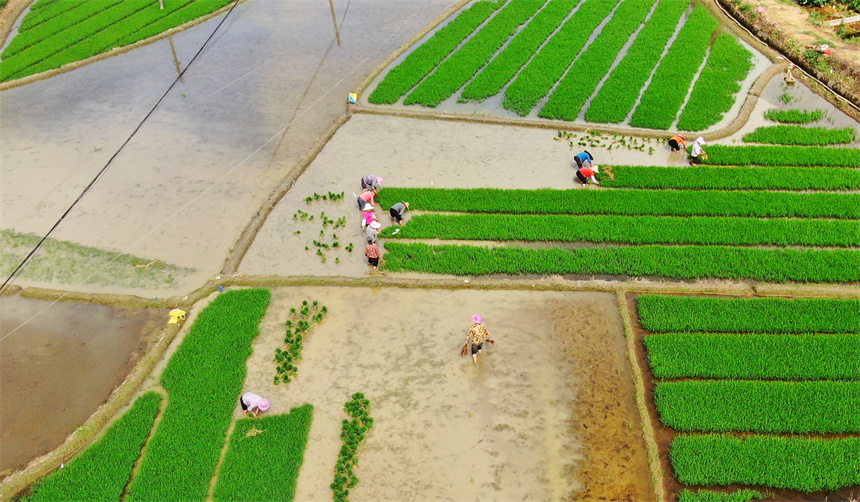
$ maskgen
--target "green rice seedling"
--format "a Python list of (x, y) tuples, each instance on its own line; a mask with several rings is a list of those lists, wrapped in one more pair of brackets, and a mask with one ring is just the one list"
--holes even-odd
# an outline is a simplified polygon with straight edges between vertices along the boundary
[(483, 69), (463, 90), (460, 97), (460, 101), (467, 101), (471, 100), (480, 101), (499, 93), (503, 86), (507, 84), (547, 38), (562, 22), (571, 11), (582, 0), (554, 0), (547, 3), (541, 11), (509, 42), (507, 46), (488, 63)]
[(386, 269), (396, 272), (413, 271), (457, 275), (491, 275), (498, 274), (521, 275), (571, 274), (586, 275), (654, 276), (681, 279), (715, 278), (730, 279), (749, 279), (772, 282), (857, 282), (860, 278), (860, 271), (856, 265), (860, 259), (860, 254), (856, 250), (780, 249), (766, 249), (717, 246), (652, 246), (581, 248), (570, 250), (553, 248), (539, 249), (444, 245), (432, 246), (422, 243), (407, 244), (390, 242), (386, 244)]
[(631, 126), (665, 130), (671, 126), (686, 96), (686, 92), (695, 74), (705, 57), (712, 35), (718, 24), (704, 6), (696, 5), (693, 11), (655, 72), (649, 85), (642, 96), (639, 104), (634, 111), (630, 122)]
[(699, 486), (710, 485), (724, 486), (735, 484), (759, 486), (808, 492), (827, 491), (860, 484), (860, 437), (826, 439), (798, 437), (760, 436), (753, 435), (742, 439), (727, 435), (683, 435), (675, 438), (670, 446), (670, 458), (677, 477), (682, 484)]
[(815, 122), (820, 120), (823, 118), (824, 114), (823, 110), (818, 109), (814, 110), (787, 110), (769, 109), (764, 114), (765, 118), (774, 122), (800, 124)]
[(201, 312), (164, 371), (160, 381), (169, 394), (169, 402), (156, 432), (147, 445), (147, 451), (137, 475), (129, 487), (126, 501), (149, 500), (205, 500), (246, 375), (246, 360), (250, 356), (252, 342), (259, 332), (259, 324), (268, 306), (271, 292), (264, 289), (246, 289), (226, 292), (220, 295)]
[(860, 381), (860, 334), (785, 334), (781, 335), (767, 334), (677, 333), (647, 335), (644, 340), (652, 372), (656, 378), (712, 378), (735, 379), (799, 380), (847, 380)]
[(787, 145), (797, 145), (818, 146), (823, 145), (846, 144), (854, 142), (857, 137), (855, 129), (849, 127), (841, 129), (836, 129), (817, 127), (808, 127), (785, 125), (760, 127), (753, 132), (743, 136), (743, 141), (747, 143), (757, 143)]
[(504, 108), (513, 111), (521, 116), (527, 115), (562, 76), (588, 40), (582, 33), (592, 33), (617, 4), (617, 0), (584, 0), (576, 11), (528, 63), (506, 89), (503, 104)]
[(590, 122), (609, 123), (619, 123), (624, 121), (632, 109), (642, 87), (656, 65), (683, 12), (689, 7), (688, 0), (662, 0), (647, 24), (643, 28), (628, 50), (627, 54), (605, 82), (585, 113), (585, 119)]
[(120, 500), (125, 486), (131, 478), (132, 470), (152, 427), (160, 406), (161, 396), (155, 392), (148, 392), (136, 400), (135, 405), (110, 427), (102, 438), (73, 459), (65, 468), (56, 471), (39, 481), (24, 500), (25, 502), (58, 501)]
[[(290, 309), (290, 318), (285, 322), (286, 334), (284, 341), (285, 351), (276, 347), (274, 361), (276, 366), (275, 385), (280, 382), (287, 383), (296, 376), (298, 368), (292, 363), (302, 360), (303, 342), (311, 329), (321, 322), (328, 310), (325, 306), (321, 306), (318, 301), (309, 302), (305, 299), (300, 307)], [(311, 321), (307, 321), (310, 317)]]
[(728, 217), (627, 216), (605, 215), (532, 215), (478, 214), (442, 215), (427, 214), (414, 216), (396, 235), (389, 226), (380, 234), (385, 238), (544, 242), (583, 242), (649, 244), (696, 244), (860, 247), (860, 220), (847, 220), (763, 219)]
[(720, 492), (708, 490), (702, 490), (694, 491), (686, 489), (679, 494), (678, 502), (752, 502), (761, 500), (766, 496), (759, 491), (746, 489), (729, 492)]
[[(597, 175), (602, 187), (615, 188), (680, 189), (737, 190), (860, 190), (860, 170), (831, 167), (795, 167), (773, 166), (745, 167), (701, 166), (677, 167), (644, 166), (610, 166), (611, 178), (604, 169)], [(857, 206), (856, 202), (845, 201), (848, 206)], [(727, 196), (732, 196), (724, 192), (719, 192)]]
[(289, 414), (273, 415), (253, 419), (249, 418), (238, 420), (231, 436), (228, 449), (220, 470), (213, 496), (214, 501), (257, 500), (294, 500), (297, 480), (303, 460), (312, 419), (313, 407), (309, 403), (291, 410)]
[(408, 55), (399, 65), (392, 69), (378, 85), (368, 98), (369, 102), (377, 104), (393, 104), (427, 75), (467, 37), (503, 4), (499, 2), (482, 1), (476, 3), (461, 13), (453, 20)]
[(680, 116), (677, 128), (682, 131), (700, 131), (717, 124), (732, 107), (735, 101), (734, 95), (741, 90), (740, 82), (744, 80), (752, 68), (752, 53), (737, 41), (733, 35), (725, 32), (719, 34), (714, 41), (708, 59), (695, 84), (689, 99)]
[(654, 332), (794, 333), (860, 333), (860, 300), (823, 299), (741, 298), (726, 298), (650, 295), (641, 295), (637, 300), (640, 321), (647, 330)]
[(860, 382), (808, 381), (792, 382), (769, 381), (683, 380), (670, 382), (658, 382), (654, 392), (656, 406), (661, 419), (666, 426), (679, 431), (722, 432), (790, 433), (794, 434), (813, 433), (860, 433), (860, 415), (857, 411), (857, 406), (860, 401)]
[(860, 166), (860, 149), (827, 147), (757, 146), (734, 146), (714, 145), (707, 148), (708, 158), (701, 161), (705, 164), (718, 165), (806, 166), (855, 167)]
[(336, 502), (345, 502), (349, 500), (350, 489), (357, 485), (358, 479), (354, 471), (358, 461), (358, 447), (364, 443), (367, 433), (373, 424), (373, 419), (369, 414), (369, 407), (370, 401), (361, 393), (355, 393), (345, 405), (344, 410), (351, 420), (343, 420), (342, 425), (341, 439), (343, 443), (335, 466), (334, 481), (330, 486), (333, 491), (333, 497)]
[(576, 119), (580, 110), (604, 77), (620, 51), (634, 32), (643, 22), (651, 10), (656, 0), (639, 0), (635, 2), (622, 2), (610, 20), (587, 50), (581, 54), (558, 84), (547, 102), (539, 112), (539, 117), (572, 121)]
[(528, 21), (543, 4), (533, 0), (511, 0), (482, 28), (466, 42), (406, 97), (404, 104), (419, 104), (424, 106), (435, 107), (459, 89), (481, 69), (507, 40), (517, 32), (519, 26)]

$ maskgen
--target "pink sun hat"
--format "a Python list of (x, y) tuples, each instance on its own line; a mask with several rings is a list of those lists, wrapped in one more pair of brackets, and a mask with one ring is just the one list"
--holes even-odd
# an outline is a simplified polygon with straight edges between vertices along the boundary
[(472, 315), (472, 319), (473, 323), (480, 324), (484, 321), (483, 320), (481, 316), (477, 314)]
[(383, 185), (383, 181), (384, 181), (382, 177), (377, 177), (377, 185), (381, 187)]
[(268, 410), (270, 406), (270, 404), (268, 400), (264, 398), (262, 399), (261, 399), (258, 405), (258, 407), (259, 411), (264, 412)]

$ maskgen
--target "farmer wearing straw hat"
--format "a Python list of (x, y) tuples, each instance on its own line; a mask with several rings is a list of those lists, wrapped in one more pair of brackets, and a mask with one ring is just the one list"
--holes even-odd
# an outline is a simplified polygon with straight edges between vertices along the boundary
[[(477, 354), (481, 353), (484, 341), (487, 341), (494, 345), (494, 340), (493, 340), (483, 324), (483, 320), (481, 316), (477, 314), (472, 316), (473, 324), (468, 332), (466, 341), (461, 352), (462, 356), (470, 352), (474, 363), (477, 363)], [(469, 346), (472, 349), (469, 351)]]
[(599, 172), (599, 168), (596, 164), (592, 167), (582, 167), (576, 171), (576, 175), (581, 184), (584, 185), (588, 184), (590, 181), (599, 186), (599, 183), (594, 175)]
[(577, 154), (574, 158), (576, 164), (578, 169), (582, 169), (584, 167), (591, 167), (594, 160), (593, 156), (588, 151), (584, 151), (581, 153)]
[(240, 404), (245, 416), (251, 415), (256, 418), (260, 412), (264, 412), (268, 410), (270, 405), (269, 401), (256, 394), (248, 392), (242, 395), (240, 399)]
[(399, 202), (391, 206), (390, 213), (392, 224), (397, 223), (398, 225), (402, 225), (403, 215), (410, 207), (409, 202), (402, 201), (404, 202)]

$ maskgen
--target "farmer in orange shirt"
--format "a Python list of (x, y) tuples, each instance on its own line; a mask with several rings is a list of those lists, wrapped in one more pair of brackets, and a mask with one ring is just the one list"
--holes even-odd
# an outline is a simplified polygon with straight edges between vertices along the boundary
[(685, 140), (682, 135), (675, 135), (669, 139), (668, 143), (672, 151), (676, 152), (686, 148)]

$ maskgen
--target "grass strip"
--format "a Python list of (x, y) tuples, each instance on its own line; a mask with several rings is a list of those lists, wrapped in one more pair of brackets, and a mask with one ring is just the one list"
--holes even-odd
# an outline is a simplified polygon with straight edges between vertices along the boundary
[(127, 501), (144, 500), (205, 500), (246, 375), (246, 361), (251, 353), (251, 344), (259, 331), (259, 323), (267, 308), (271, 293), (264, 289), (247, 289), (227, 292), (219, 296), (200, 313), (180, 346), (167, 365), (161, 379), (162, 384), (169, 393), (169, 402), (157, 431), (150, 442), (138, 475), (130, 486)]
[(704, 59), (713, 33), (718, 24), (704, 6), (696, 5), (689, 17), (658, 67), (633, 114), (630, 122), (631, 126), (666, 130), (672, 125), (685, 98), (691, 82)]
[(219, 471), (218, 481), (212, 498), (216, 501), (238, 501), (267, 500), (294, 501), (298, 475), (303, 461), (312, 419), (313, 408), (309, 403), (291, 410), (289, 414), (285, 414), (238, 420), (232, 434), (226, 455)]
[(642, 295), (637, 300), (640, 320), (647, 331), (656, 332), (793, 333), (860, 333), (860, 300), (842, 299), (724, 298), (656, 295)]
[[(860, 253), (852, 250), (775, 250), (714, 246), (649, 246), (584, 248), (569, 250), (555, 248), (531, 249), (512, 247), (489, 248), (476, 246), (432, 245), (421, 243), (408, 244), (387, 242), (385, 248), (386, 269), (396, 272), (411, 271), (458, 275), (527, 274), (573, 274), (586, 275), (653, 276), (681, 279), (714, 278), (733, 279), (749, 279), (773, 282), (855, 282), (860, 280), (860, 271), (856, 265), (860, 259)], [(837, 332), (852, 331), (841, 329)]]
[(537, 215), (469, 214), (450, 215), (431, 214), (413, 216), (407, 225), (394, 235), (392, 226), (383, 230), (382, 238), (546, 242), (577, 242), (653, 244), (752, 245), (787, 246), (818, 246), (849, 247), (860, 246), (860, 220), (761, 219), (730, 217), (621, 216), (611, 215)]
[(508, 45), (487, 64), (477, 77), (472, 80), (463, 90), (460, 97), (461, 102), (472, 100), (480, 101), (499, 93), (503, 86), (507, 84), (547, 38), (564, 20), (581, 0), (554, 0), (547, 3), (545, 7), (532, 19)]
[(443, 59), (453, 51), (482, 23), (501, 6), (501, 2), (482, 1), (476, 3), (461, 13), (447, 25), (436, 32), (433, 37), (426, 41), (409, 54), (399, 65), (393, 68), (377, 86), (368, 98), (369, 102), (377, 104), (390, 104), (394, 103), (441, 63)]
[(211, 13), (229, 4), (232, 0), (180, 0), (176, 7), (169, 14), (165, 14), (146, 23), (138, 23), (129, 29), (125, 37), (119, 40), (118, 45), (128, 45), (159, 34), (167, 30)]
[(719, 34), (714, 41), (707, 62), (695, 84), (689, 99), (680, 116), (677, 128), (682, 131), (700, 131), (717, 124), (735, 103), (735, 96), (741, 89), (740, 82), (744, 80), (752, 68), (752, 53), (737, 41), (733, 35), (725, 32)]
[(823, 145), (846, 144), (854, 142), (856, 138), (856, 131), (852, 128), (835, 129), (819, 127), (809, 127), (786, 125), (759, 127), (751, 133), (745, 134), (742, 138), (744, 142), (785, 145), (795, 145), (818, 146)]
[(845, 380), (860, 381), (860, 334), (786, 334), (780, 335), (762, 334), (668, 333), (645, 336), (644, 340), (651, 368), (656, 378), (664, 379), (695, 378), (802, 380)]
[(578, 117), (580, 111), (606, 74), (621, 50), (636, 30), (640, 27), (651, 10), (656, 0), (638, 0), (634, 2), (623, 2), (589, 47), (574, 63), (566, 75), (559, 83), (546, 103), (538, 114), (541, 118), (558, 119), (572, 121)]
[(727, 435), (682, 435), (674, 439), (670, 447), (670, 457), (678, 480), (685, 485), (717, 485), (722, 486), (734, 484), (751, 485), (808, 492), (834, 490), (860, 483), (860, 438), (854, 437), (849, 438), (829, 439), (765, 436), (752, 436), (742, 439)]
[(802, 433), (860, 433), (860, 415), (856, 409), (860, 400), (860, 382), (816, 381), (812, 382), (701, 380), (658, 382), (654, 392), (656, 407), (663, 423), (670, 428), (681, 431), (713, 432)]
[[(647, 166), (610, 166), (612, 177), (608, 175), (605, 166), (597, 176), (603, 188), (690, 189), (741, 190), (860, 190), (860, 170), (847, 169), (836, 167), (795, 167), (773, 166), (747, 167), (701, 166), (677, 167)], [(857, 206), (857, 202), (851, 202), (850, 205)], [(727, 196), (732, 196), (724, 192), (719, 192)], [(854, 210), (850, 214), (860, 214)]]
[[(401, 188), (395, 187), (382, 189), (379, 199), (384, 208), (403, 200), (410, 202), (412, 210), (477, 213), (542, 214), (601, 214), (679, 216), (723, 216), (825, 218), (860, 219), (860, 194), (835, 194), (823, 193), (801, 194), (765, 192), (680, 191), (630, 190), (568, 190), (542, 189), (536, 190), (468, 189)], [(629, 172), (639, 176), (640, 171), (624, 169), (620, 177)], [(730, 168), (702, 168), (708, 170)]]
[(359, 483), (355, 471), (358, 461), (358, 448), (365, 440), (367, 431), (372, 427), (374, 419), (368, 415), (370, 402), (362, 393), (356, 393), (352, 395), (351, 400), (345, 403), (344, 410), (351, 420), (342, 420), (342, 427), (341, 438), (343, 442), (335, 468), (334, 482), (330, 485), (333, 491), (333, 499), (337, 502), (345, 502), (349, 500), (349, 491)]
[(703, 159), (701, 163), (713, 165), (748, 165), (781, 166), (803, 166), (860, 167), (860, 149), (813, 146), (806, 147), (792, 146), (734, 146), (715, 145), (707, 147), (708, 159)]
[(404, 100), (405, 105), (416, 104), (431, 107), (435, 107), (459, 89), (485, 65), (505, 42), (517, 32), (518, 28), (535, 14), (542, 4), (534, 0), (510, 0), (504, 8), (447, 60), (441, 63), (437, 69), (414, 89)]
[(652, 16), (628, 50), (627, 54), (605, 82), (585, 113), (585, 121), (602, 123), (619, 123), (625, 120), (635, 104), (641, 89), (654, 68), (658, 64), (660, 57), (680, 18), (689, 5), (688, 0), (661, 0)]
[(148, 392), (137, 399), (132, 408), (110, 426), (102, 438), (73, 459), (65, 468), (56, 471), (39, 481), (32, 490), (30, 495), (22, 499), (24, 502), (65, 501), (120, 500), (124, 488), (130, 479), (134, 465), (149, 434), (159, 410), (161, 396), (155, 392)]
[(28, 30), (50, 19), (59, 15), (69, 14), (71, 10), (83, 6), (85, 2), (61, 2), (58, 0), (38, 0), (32, 4), (29, 11), (22, 20), (19, 29), (19, 33), (23, 30)]
[(702, 490), (694, 491), (686, 489), (679, 494), (678, 502), (752, 502), (762, 500), (765, 495), (759, 491), (753, 490), (739, 490), (732, 492), (720, 492), (708, 490)]
[(584, 46), (588, 39), (584, 34), (590, 33), (596, 29), (617, 4), (617, 0), (584, 0), (576, 11), (530, 61), (506, 90), (503, 102), (503, 107), (516, 113), (521, 116), (526, 116), (562, 76)]
[(765, 118), (774, 122), (800, 124), (815, 122), (822, 119), (824, 115), (824, 111), (819, 109), (813, 110), (789, 110), (769, 109), (764, 114)]

